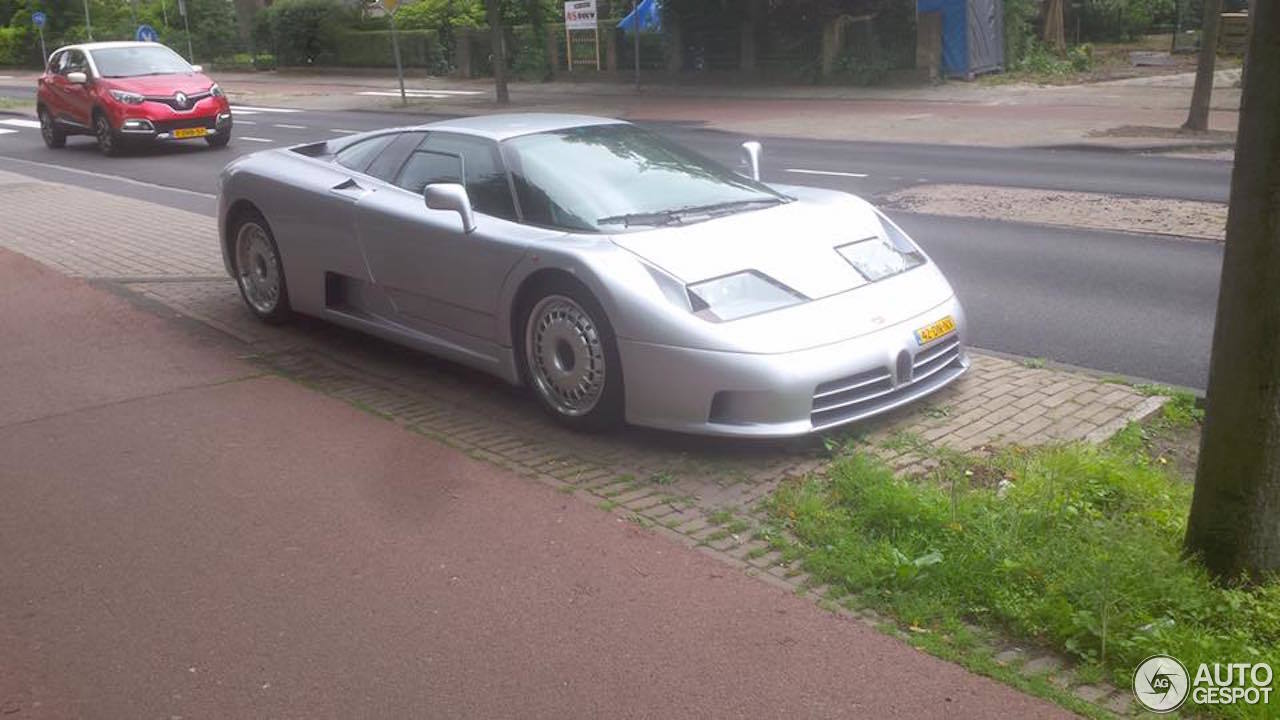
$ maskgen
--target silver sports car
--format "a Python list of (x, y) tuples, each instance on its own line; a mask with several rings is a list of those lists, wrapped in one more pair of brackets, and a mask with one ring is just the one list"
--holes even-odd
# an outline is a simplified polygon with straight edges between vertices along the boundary
[(524, 114), (487, 116), (377, 131), (241, 157), (221, 173), (218, 214), (224, 261), (251, 312), (267, 322), (280, 322), (294, 312), (320, 317), (492, 373), (513, 384), (527, 384), (546, 411), (572, 428), (599, 429), (623, 422), (681, 432), (760, 437), (801, 435), (876, 415), (941, 389), (968, 369), (963, 310), (941, 272), (899, 228), (870, 204), (848, 193), (759, 182), (759, 144), (744, 143), (745, 172), (739, 173), (626, 122), (585, 116)]

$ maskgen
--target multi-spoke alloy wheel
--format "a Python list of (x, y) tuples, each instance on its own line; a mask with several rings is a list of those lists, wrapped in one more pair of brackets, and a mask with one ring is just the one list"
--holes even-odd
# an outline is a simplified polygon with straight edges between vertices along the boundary
[(570, 298), (558, 295), (544, 297), (534, 308), (529, 317), (526, 338), (527, 361), (535, 388), (552, 409), (566, 416), (581, 416), (591, 411), (598, 403), (605, 387), (607, 366), (603, 342), (599, 331), (590, 314)]
[(571, 279), (550, 278), (539, 283), (528, 295), (528, 304), (524, 305), (522, 337), (517, 338), (526, 377), (541, 405), (560, 422), (576, 430), (592, 432), (611, 429), (622, 423), (624, 407), (622, 366), (612, 328), (604, 309), (586, 288)]
[(115, 133), (112, 129), (109, 121), (105, 115), (100, 113), (95, 116), (94, 123), (95, 136), (100, 150), (105, 156), (115, 156), (119, 151), (119, 141)]
[(237, 228), (234, 238), (234, 259), (236, 279), (245, 302), (262, 319), (272, 321), (284, 320), (289, 310), (283, 272), (277, 248), (264, 222), (257, 218), (244, 220)]

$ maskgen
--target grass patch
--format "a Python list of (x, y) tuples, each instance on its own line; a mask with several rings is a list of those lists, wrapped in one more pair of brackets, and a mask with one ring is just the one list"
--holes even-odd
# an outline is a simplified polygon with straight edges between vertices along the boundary
[(597, 507), (602, 510), (609, 512), (616, 508), (619, 504), (615, 501), (606, 499), (598, 503)]
[(730, 522), (735, 518), (731, 511), (722, 509), (711, 513), (708, 517), (708, 522), (714, 525), (724, 525)]
[[(857, 604), (889, 614), (902, 624), (930, 630), (920, 636), (940, 655), (967, 654), (953, 631), (968, 621), (1063, 653), (1124, 689), (1139, 661), (1161, 652), (1177, 657), (1193, 670), (1199, 663), (1261, 661), (1280, 667), (1280, 582), (1254, 589), (1216, 587), (1199, 567), (1180, 556), (1192, 488), (1151, 458), (1132, 427), (1102, 448), (1079, 444), (1032, 450), (1012, 448), (986, 458), (943, 464), (933, 483), (896, 479), (890, 468), (871, 456), (856, 453), (831, 465), (826, 477), (785, 484), (769, 501), (771, 520), (796, 540), (782, 545), (816, 580), (855, 596)], [(1239, 717), (1263, 717), (1266, 707), (1218, 706), (1201, 710)], [(1160, 420), (1170, 425), (1193, 417), (1194, 402), (1178, 401)]]

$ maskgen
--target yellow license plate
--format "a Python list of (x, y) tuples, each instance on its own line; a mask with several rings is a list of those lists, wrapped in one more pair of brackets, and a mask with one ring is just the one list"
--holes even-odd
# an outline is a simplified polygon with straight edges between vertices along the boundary
[(191, 128), (177, 129), (173, 131), (173, 136), (178, 139), (202, 137), (207, 134), (207, 129), (203, 127)]
[(919, 345), (924, 345), (947, 335), (955, 331), (956, 327), (955, 322), (952, 316), (949, 315), (925, 327), (916, 330), (915, 335)]

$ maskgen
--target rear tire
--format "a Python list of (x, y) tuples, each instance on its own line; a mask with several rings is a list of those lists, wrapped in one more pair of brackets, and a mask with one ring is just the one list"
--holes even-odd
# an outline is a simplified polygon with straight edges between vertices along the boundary
[(261, 214), (254, 209), (239, 215), (231, 225), (231, 253), (234, 275), (243, 300), (253, 314), (261, 320), (270, 324), (280, 324), (290, 319), (292, 314), (281, 256), (269, 226)]
[(213, 136), (207, 136), (205, 140), (209, 147), (215, 149), (222, 149), (227, 147), (231, 139), (230, 130), (226, 132)]
[(601, 432), (617, 428), (623, 423), (625, 402), (622, 368), (613, 329), (602, 306), (587, 289), (575, 281), (563, 278), (552, 278), (537, 284), (519, 310), (520, 332), (516, 338), (518, 357), (523, 373), (542, 408), (562, 425), (581, 432)]
[(40, 108), (38, 112), (42, 138), (47, 147), (51, 149), (60, 149), (65, 147), (66, 139), (66, 134), (59, 128), (48, 110), (44, 108)]
[(116, 156), (120, 153), (122, 141), (118, 133), (110, 127), (110, 123), (105, 114), (100, 112), (94, 114), (94, 132), (100, 152), (105, 156), (110, 157)]

